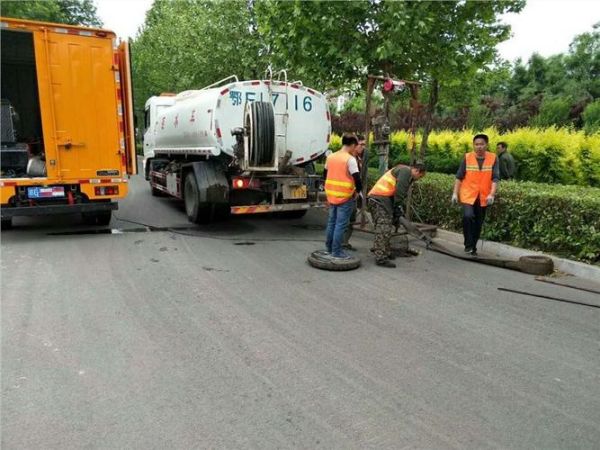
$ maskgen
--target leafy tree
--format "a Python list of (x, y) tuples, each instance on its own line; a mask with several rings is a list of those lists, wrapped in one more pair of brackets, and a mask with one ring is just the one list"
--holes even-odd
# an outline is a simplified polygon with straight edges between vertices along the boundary
[(583, 112), (583, 119), (585, 131), (590, 134), (595, 132), (600, 131), (600, 100), (595, 100), (595, 101), (587, 105)]
[[(428, 108), (430, 119), (437, 104), (440, 88), (452, 87), (475, 74), (477, 70), (494, 59), (496, 44), (509, 36), (509, 26), (499, 22), (497, 18), (502, 13), (521, 10), (523, 1), (497, 2), (401, 2), (383, 1), (313, 2), (269, 0), (256, 4), (261, 10), (259, 28), (269, 43), (269, 56), (276, 65), (287, 65), (300, 77), (324, 89), (362, 81), (367, 73), (394, 75), (401, 78), (417, 78), (428, 84)], [(426, 147), (429, 123), (428, 119), (422, 149)]]
[(98, 27), (102, 26), (102, 22), (97, 15), (97, 10), (92, 0), (56, 0), (34, 1), (27, 0), (19, 1), (14, 0), (10, 1), (2, 1), (0, 8), (1, 14), (6, 17), (11, 17), (77, 25), (81, 25)]
[(245, 0), (232, 0), (225, 2), (182, 0), (172, 1), (156, 0), (147, 14), (145, 23), (133, 44), (133, 73), (137, 105), (142, 105), (149, 96), (164, 91), (177, 92), (188, 89), (200, 88), (230, 75), (235, 74), (243, 78), (255, 78), (262, 75), (267, 65), (259, 59), (261, 46), (260, 37), (256, 34), (252, 5)]

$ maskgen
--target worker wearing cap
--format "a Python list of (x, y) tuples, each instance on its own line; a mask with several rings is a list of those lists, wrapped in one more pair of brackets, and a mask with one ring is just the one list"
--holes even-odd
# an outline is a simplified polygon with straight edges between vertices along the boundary
[(404, 208), (410, 187), (413, 182), (425, 176), (426, 172), (425, 164), (417, 163), (409, 167), (404, 165), (398, 165), (386, 172), (376, 183), (368, 194), (368, 203), (375, 227), (375, 235), (373, 251), (375, 255), (377, 265), (390, 268), (397, 267), (390, 259), (394, 259), (391, 250), (390, 241), (395, 224), (399, 223), (399, 219), (404, 215)]
[(465, 252), (474, 255), (478, 254), (476, 247), (480, 236), (485, 217), (486, 209), (489, 205), (493, 204), (500, 176), (498, 160), (495, 154), (488, 151), (488, 136), (484, 134), (479, 134), (474, 137), (473, 142), (474, 151), (465, 154), (457, 173), (452, 198), (453, 203), (461, 202), (463, 210), (463, 229)]
[(352, 134), (344, 134), (342, 138), (342, 149), (328, 156), (324, 170), (325, 190), (329, 207), (328, 220), (326, 234), (326, 243), (327, 251), (333, 258), (342, 259), (351, 258), (342, 249), (343, 238), (349, 223), (350, 217), (354, 209), (356, 192), (360, 192), (362, 188), (358, 166), (355, 156), (358, 148), (358, 138)]

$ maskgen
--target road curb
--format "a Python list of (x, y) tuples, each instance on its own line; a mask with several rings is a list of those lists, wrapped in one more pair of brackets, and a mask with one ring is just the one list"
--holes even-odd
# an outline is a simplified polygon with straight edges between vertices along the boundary
[[(529, 255), (541, 255), (550, 257), (553, 261), (556, 269), (563, 272), (583, 278), (594, 281), (600, 280), (600, 267), (596, 267), (588, 264), (557, 257), (553, 255), (520, 248), (491, 241), (485, 240), (479, 242), (478, 246), (480, 250), (483, 243), (483, 249), (486, 253), (490, 253), (502, 258), (512, 258), (517, 259), (522, 256)], [(463, 245), (463, 235), (438, 228), (436, 235), (437, 238), (456, 244)]]

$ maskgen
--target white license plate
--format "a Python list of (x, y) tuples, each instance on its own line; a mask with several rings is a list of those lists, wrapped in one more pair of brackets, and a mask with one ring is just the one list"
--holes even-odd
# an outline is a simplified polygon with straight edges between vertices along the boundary
[(39, 187), (28, 187), (27, 190), (28, 198), (34, 199), (47, 198), (61, 198), (65, 196), (64, 187), (60, 186), (50, 187)]

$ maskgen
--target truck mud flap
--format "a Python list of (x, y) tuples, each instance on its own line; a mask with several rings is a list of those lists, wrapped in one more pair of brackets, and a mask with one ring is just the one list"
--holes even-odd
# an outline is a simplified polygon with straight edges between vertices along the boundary
[(46, 205), (38, 206), (16, 207), (2, 207), (0, 210), (0, 215), (2, 219), (6, 219), (18, 216), (29, 216), (52, 215), (82, 213), (118, 210), (118, 203), (114, 202), (103, 202), (101, 203), (85, 203), (70, 205)]

